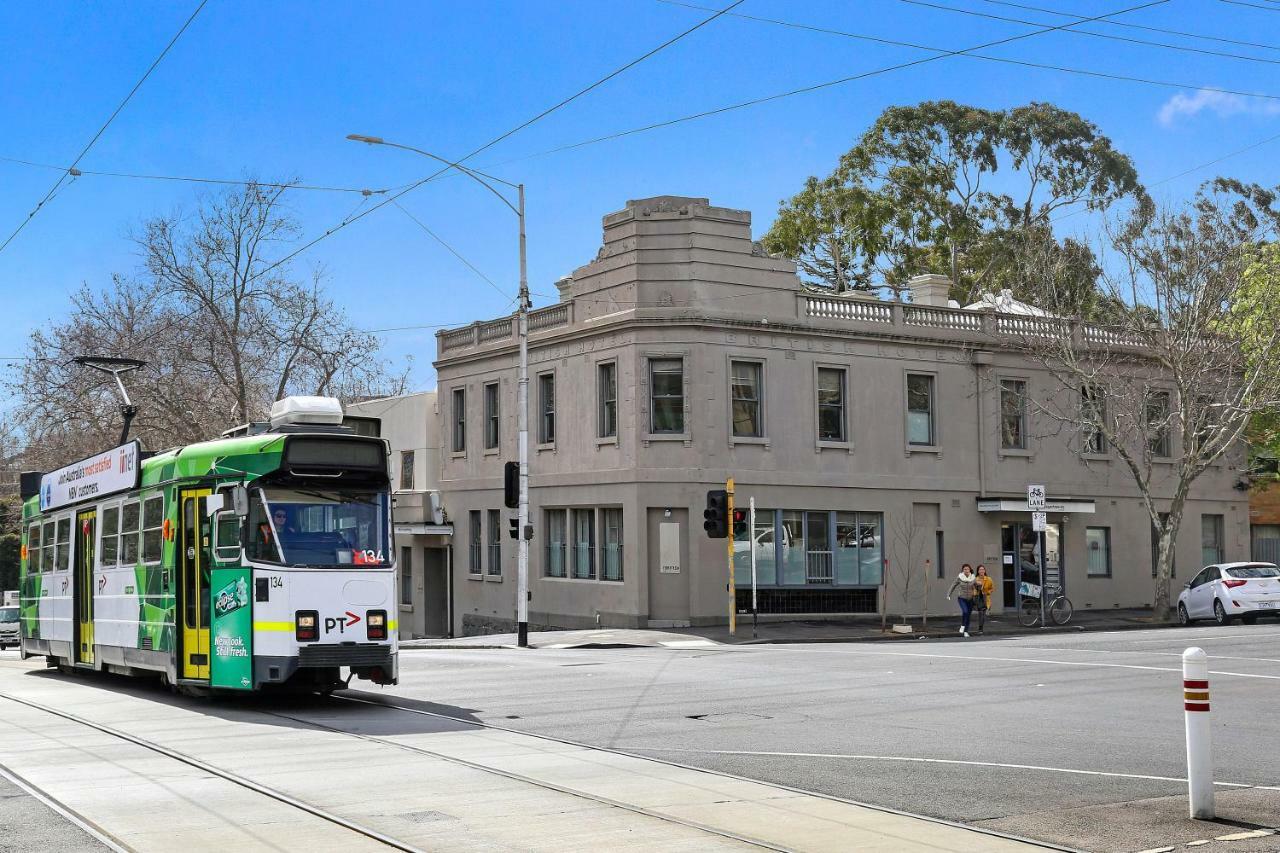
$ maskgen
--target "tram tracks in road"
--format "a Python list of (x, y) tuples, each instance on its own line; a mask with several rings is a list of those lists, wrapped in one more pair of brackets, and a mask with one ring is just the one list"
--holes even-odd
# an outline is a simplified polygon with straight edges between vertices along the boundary
[[(525, 784), (567, 795), (702, 832), (761, 849), (789, 853), (792, 849), (667, 813), (540, 779), (418, 746), (382, 737), (351, 731), (316, 721), (279, 712), (259, 709), (257, 712), (324, 731), (356, 738), (368, 742), (405, 751)], [(348, 702), (354, 702), (389, 709), (421, 714), (473, 726), (523, 734), (515, 730), (492, 726), (480, 722), (352, 697), (334, 695), (328, 698)], [(568, 741), (556, 742), (574, 746), (582, 746)]]
[[(0, 698), (71, 722), (150, 751), (191, 767), (355, 833), (392, 849), (410, 853), (426, 853), (421, 849), (236, 773), (213, 765), (203, 760), (104, 724), (12, 694), (0, 692)], [(21, 787), (80, 826), (96, 838), (116, 850), (132, 849), (120, 839), (62, 801), (20, 776), (10, 768), (6, 772)]]

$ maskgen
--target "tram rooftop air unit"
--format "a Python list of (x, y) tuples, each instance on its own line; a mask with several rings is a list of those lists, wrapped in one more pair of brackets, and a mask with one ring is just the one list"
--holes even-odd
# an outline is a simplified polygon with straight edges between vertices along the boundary
[(332, 426), (341, 426), (343, 421), (343, 412), (341, 404), (336, 398), (315, 396), (291, 396), (273, 403), (270, 414), (270, 424), (273, 429), (289, 425), (299, 425), (306, 424)]

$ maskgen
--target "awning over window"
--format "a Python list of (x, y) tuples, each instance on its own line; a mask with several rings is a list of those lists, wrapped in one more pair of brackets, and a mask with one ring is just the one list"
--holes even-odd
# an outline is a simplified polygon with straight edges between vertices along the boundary
[(451, 536), (453, 532), (452, 525), (447, 524), (441, 525), (422, 523), (403, 523), (394, 525), (393, 529), (395, 534), (400, 535), (440, 535)]
[[(1025, 498), (978, 498), (977, 503), (978, 512), (1009, 512), (1028, 513), (1032, 511), (1028, 506)], [(1091, 499), (1059, 499), (1049, 498), (1043, 511), (1051, 513), (1083, 514), (1090, 514), (1095, 513), (1095, 502)]]

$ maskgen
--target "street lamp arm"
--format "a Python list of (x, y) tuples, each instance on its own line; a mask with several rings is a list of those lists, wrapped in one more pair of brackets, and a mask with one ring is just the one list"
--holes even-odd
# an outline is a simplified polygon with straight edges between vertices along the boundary
[(508, 199), (485, 180), (486, 178), (514, 189), (518, 189), (518, 185), (479, 171), (421, 149), (411, 146), (388, 141), (378, 137), (349, 134), (347, 138), (354, 141), (364, 142), (368, 144), (398, 148), (416, 153), (442, 163), (472, 178), (498, 197), (505, 205), (519, 216), (519, 211)]

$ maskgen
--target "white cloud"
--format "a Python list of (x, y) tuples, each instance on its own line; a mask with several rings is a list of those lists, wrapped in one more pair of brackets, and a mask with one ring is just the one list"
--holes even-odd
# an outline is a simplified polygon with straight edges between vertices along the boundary
[(1210, 89), (1200, 89), (1190, 95), (1179, 93), (1174, 95), (1161, 106), (1158, 115), (1159, 122), (1165, 126), (1171, 126), (1180, 116), (1195, 116), (1207, 110), (1220, 118), (1243, 115), (1267, 116), (1280, 114), (1280, 102), (1257, 99)]

